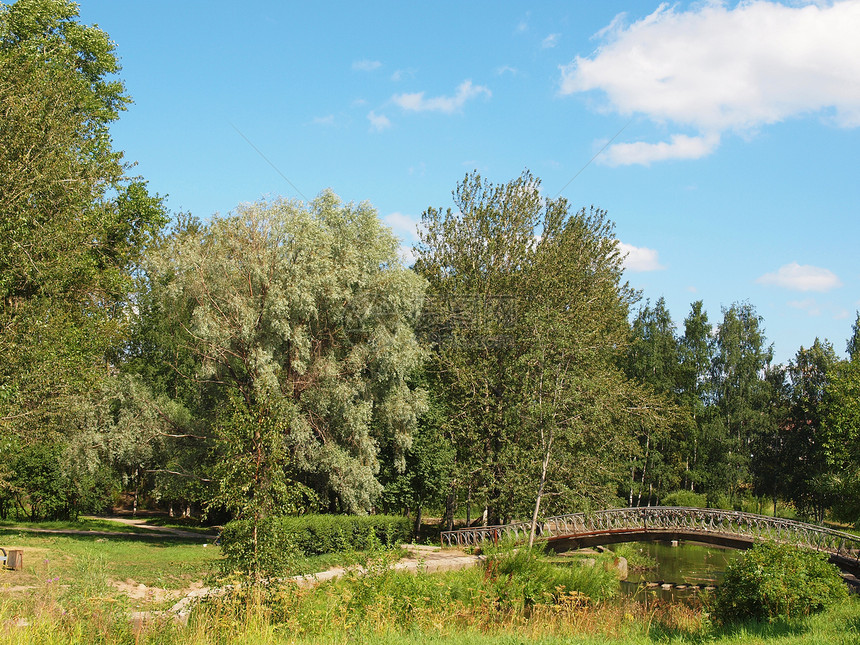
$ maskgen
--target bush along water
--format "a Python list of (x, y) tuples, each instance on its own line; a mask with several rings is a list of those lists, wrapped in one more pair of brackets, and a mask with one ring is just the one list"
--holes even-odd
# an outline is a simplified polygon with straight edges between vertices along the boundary
[(740, 558), (727, 566), (725, 576), (717, 594), (714, 615), (722, 623), (750, 620), (771, 620), (779, 618), (795, 618), (815, 613), (847, 597), (848, 591), (837, 567), (829, 563), (826, 555), (791, 546), (765, 543), (755, 545)]

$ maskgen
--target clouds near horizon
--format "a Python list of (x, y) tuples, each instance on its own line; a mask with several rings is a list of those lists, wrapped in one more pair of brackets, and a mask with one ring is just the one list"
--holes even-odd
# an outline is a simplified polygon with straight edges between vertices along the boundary
[(860, 0), (782, 4), (767, 0), (750, 0), (728, 8), (724, 2), (704, 2), (685, 11), (665, 3), (645, 18), (628, 25), (622, 14), (596, 36), (602, 42), (595, 53), (561, 66), (560, 95), (598, 91), (606, 98), (600, 109), (628, 116), (641, 115), (659, 125), (694, 133), (694, 137), (675, 133), (667, 143), (619, 143), (609, 148), (607, 158), (613, 164), (646, 164), (658, 160), (698, 158), (712, 153), (724, 132), (751, 133), (764, 126), (812, 114), (840, 127), (858, 127), (860, 118)]
[(624, 256), (623, 265), (625, 270), (636, 273), (641, 272), (648, 272), (662, 270), (666, 268), (660, 264), (657, 250), (644, 247), (639, 247), (618, 241), (618, 246), (620, 251)]
[(450, 114), (461, 110), (467, 101), (482, 95), (488, 98), (492, 96), (491, 91), (485, 86), (473, 84), (471, 80), (467, 79), (458, 86), (456, 93), (452, 96), (442, 96), (426, 98), (424, 92), (398, 94), (392, 97), (392, 101), (404, 110), (420, 112), (425, 111)]
[(802, 291), (826, 292), (843, 285), (838, 276), (828, 269), (807, 265), (800, 265), (796, 261), (780, 267), (776, 272), (764, 274), (755, 281), (766, 286), (775, 286), (792, 290)]

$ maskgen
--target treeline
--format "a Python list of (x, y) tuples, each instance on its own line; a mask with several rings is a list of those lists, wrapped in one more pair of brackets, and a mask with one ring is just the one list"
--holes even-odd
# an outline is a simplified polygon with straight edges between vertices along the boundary
[(206, 512), (212, 520), (238, 519), (257, 553), (257, 530), (278, 516), (306, 513), (408, 513), (419, 526), (426, 508), (471, 522), (494, 523), (590, 508), (684, 500), (735, 505), (753, 496), (791, 504), (802, 514), (857, 519), (860, 493), (857, 324), (848, 362), (838, 360), (831, 345), (817, 341), (787, 366), (773, 366), (760, 319), (748, 303), (732, 305), (714, 325), (697, 302), (679, 334), (661, 301), (634, 311), (640, 295), (624, 281), (621, 253), (607, 214), (596, 208), (572, 211), (565, 199), (547, 199), (529, 172), (500, 186), (471, 173), (455, 188), (453, 208), (425, 210), (413, 268), (402, 266), (397, 241), (368, 204), (344, 204), (330, 191), (307, 203), (279, 200), (249, 204), (207, 221), (185, 214), (172, 218), (111, 147), (108, 128), (127, 102), (112, 43), (102, 31), (78, 24), (76, 6), (64, 0), (21, 0), (0, 7), (0, 138), (0, 292), (0, 517), (63, 518), (107, 508), (122, 496), (180, 514)]
[(631, 459), (625, 499), (631, 506), (674, 501), (758, 510), (767, 499), (775, 510), (781, 502), (790, 503), (799, 515), (821, 521), (832, 510), (836, 518), (855, 522), (860, 516), (860, 490), (858, 486), (858, 367), (860, 363), (860, 316), (855, 322), (847, 347), (849, 360), (839, 359), (831, 343), (816, 338), (809, 348), (801, 347), (787, 365), (772, 364), (772, 348), (765, 339), (762, 320), (749, 303), (737, 303), (722, 311), (722, 319), (710, 323), (701, 301), (693, 303), (680, 331), (675, 327), (663, 299), (640, 308), (632, 324), (631, 339), (623, 363), (625, 373), (660, 393), (677, 408), (673, 423), (656, 431), (644, 427), (637, 431), (637, 448)]

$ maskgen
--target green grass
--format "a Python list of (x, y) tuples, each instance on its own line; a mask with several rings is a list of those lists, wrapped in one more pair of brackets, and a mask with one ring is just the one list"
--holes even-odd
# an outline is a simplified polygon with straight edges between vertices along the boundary
[(76, 521), (51, 521), (33, 522), (6, 520), (0, 521), (0, 529), (8, 529), (12, 527), (17, 527), (37, 529), (81, 531), (105, 531), (126, 533), (149, 534), (153, 531), (122, 523), (104, 519), (82, 518)]
[[(311, 591), (274, 583), (261, 592), (236, 593), (198, 605), (186, 625), (155, 616), (137, 624), (129, 619), (129, 611), (164, 609), (176, 601), (146, 602), (130, 599), (110, 584), (130, 577), (137, 583), (179, 590), (219, 569), (219, 548), (187, 542), (13, 533), (0, 531), (0, 545), (25, 548), (24, 572), (0, 571), (0, 644), (33, 645), (37, 643), (134, 643), (207, 645), (241, 643), (313, 645), (320, 643), (478, 645), (650, 645), (654, 644), (783, 645), (860, 645), (860, 599), (854, 597), (825, 613), (803, 619), (722, 627), (710, 623), (706, 608), (657, 602), (646, 606), (624, 598), (606, 598), (603, 568), (559, 569), (546, 562), (536, 562), (521, 551), (489, 567), (429, 575), (409, 575), (384, 568), (399, 556), (396, 551), (371, 556), (335, 554), (302, 560), (301, 568), (316, 572), (347, 560), (360, 560), (372, 570), (369, 576), (349, 575)], [(23, 592), (3, 591), (14, 586), (30, 586)]]
[(205, 541), (194, 542), (161, 538), (151, 540), (81, 535), (68, 535), (16, 532), (0, 528), (0, 546), (24, 549), (24, 568), (20, 571), (0, 571), (0, 586), (40, 586), (43, 582), (57, 577), (64, 582), (80, 578), (80, 567), (85, 563), (100, 563), (100, 575), (110, 580), (133, 580), (138, 583), (172, 589), (181, 588), (214, 572), (220, 556), (220, 549), (216, 546), (206, 545)]

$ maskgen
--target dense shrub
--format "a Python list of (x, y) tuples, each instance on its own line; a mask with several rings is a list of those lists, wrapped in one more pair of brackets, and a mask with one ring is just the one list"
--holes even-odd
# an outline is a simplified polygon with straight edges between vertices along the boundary
[(737, 560), (727, 566), (725, 577), (716, 597), (715, 617), (723, 623), (749, 619), (763, 620), (777, 618), (791, 618), (814, 613), (847, 596), (847, 588), (837, 567), (829, 563), (826, 555), (786, 545), (766, 543), (756, 545)]
[(599, 601), (614, 596), (619, 590), (619, 578), (614, 566), (614, 555), (599, 557), (592, 567), (573, 560), (570, 564), (559, 566), (549, 562), (541, 548), (520, 548), (490, 555), (485, 565), (485, 580), (500, 606), (520, 609), (537, 604), (555, 604), (573, 596), (580, 596)]
[(686, 490), (678, 490), (667, 495), (661, 499), (661, 505), (665, 506), (692, 507), (703, 508), (707, 506), (707, 499), (705, 495)]
[[(453, 629), (466, 624), (497, 625), (504, 621), (548, 617), (552, 620), (581, 613), (584, 607), (617, 594), (619, 587), (617, 572), (602, 565), (613, 563), (613, 558), (598, 556), (595, 567), (575, 561), (559, 566), (548, 561), (541, 550), (518, 549), (491, 553), (483, 565), (454, 571), (416, 575), (392, 568), (398, 556), (392, 552), (380, 553), (363, 560), (364, 570), (351, 569), (337, 579), (324, 582), (312, 593), (293, 585), (276, 583), (258, 586), (236, 585), (229, 594), (211, 599), (216, 604), (231, 603), (240, 617), (247, 612), (249, 597), (256, 596), (265, 605), (268, 616), (275, 622), (294, 626), (305, 634), (322, 633), (339, 624), (350, 630), (386, 628), (411, 629), (432, 625), (436, 629)], [(414, 642), (426, 642), (418, 637)]]
[(226, 566), (231, 570), (259, 573), (263, 575), (283, 575), (288, 573), (295, 557), (354, 550), (365, 550), (379, 545), (390, 546), (409, 540), (411, 533), (411, 524), (408, 518), (400, 516), (370, 515), (364, 516), (319, 515), (269, 517), (257, 524), (257, 542), (255, 551), (253, 528), (251, 520), (235, 520), (227, 524), (222, 533), (222, 549), (226, 557)]

